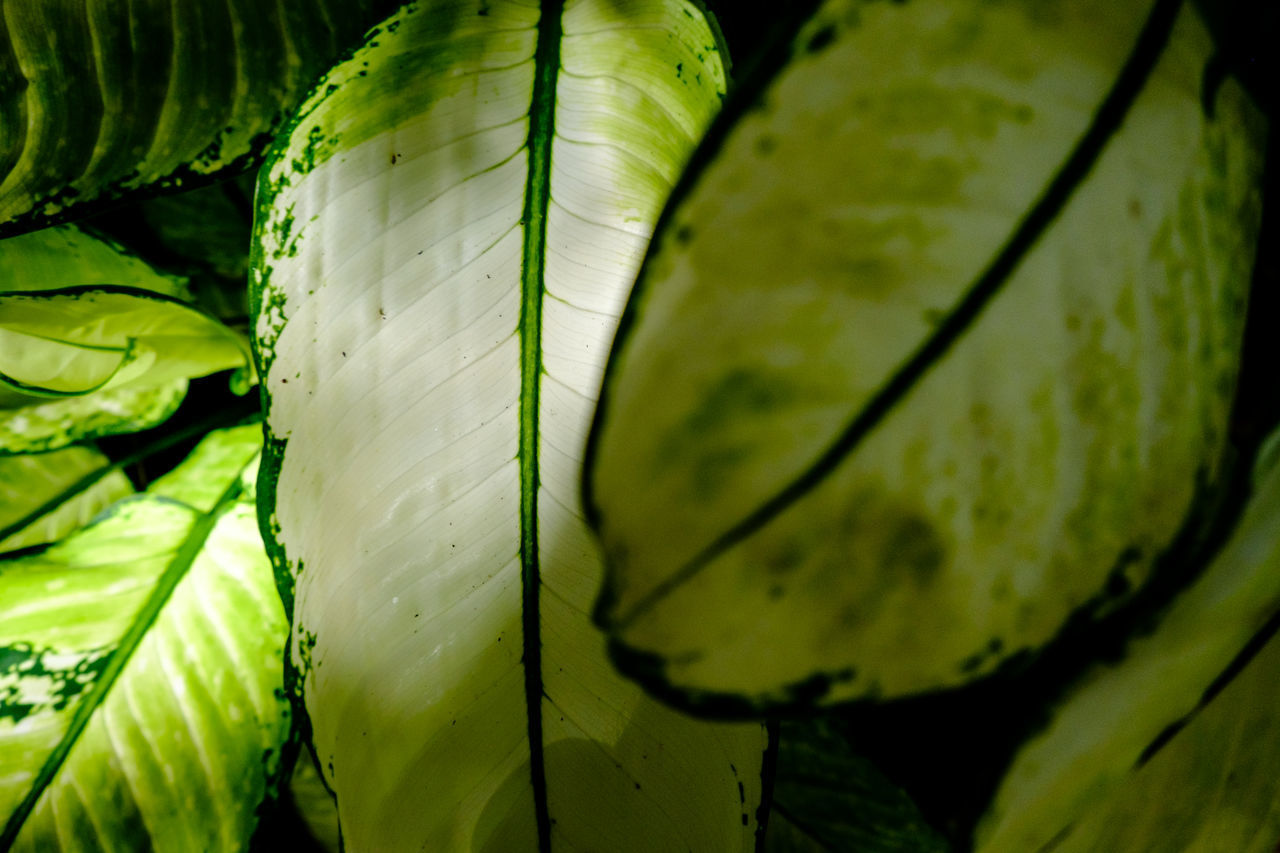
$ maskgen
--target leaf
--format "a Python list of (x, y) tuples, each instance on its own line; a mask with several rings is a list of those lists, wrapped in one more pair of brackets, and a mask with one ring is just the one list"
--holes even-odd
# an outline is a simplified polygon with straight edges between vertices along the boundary
[[(184, 397), (188, 378), (234, 365), (246, 366), (240, 344), (217, 326), (173, 302), (190, 298), (185, 279), (161, 273), (117, 244), (91, 235), (68, 225), (0, 241), (0, 453), (46, 451), (83, 439), (149, 428), (169, 417)], [(91, 313), (80, 316), (80, 329), (73, 314), (62, 314), (61, 307), (82, 300), (58, 292), (82, 293), (104, 285), (125, 287), (141, 299), (156, 300), (131, 304), (156, 306), (150, 322), (181, 315), (189, 330), (196, 330), (217, 343), (206, 353), (214, 358), (195, 365), (190, 372), (171, 370), (182, 362), (169, 363), (126, 386), (118, 376), (115, 387), (101, 389), (83, 399), (42, 397), (37, 389), (17, 389), (2, 378), (31, 369), (62, 383), (72, 377), (60, 374), (74, 362), (77, 352), (110, 368), (120, 354), (57, 343), (49, 338), (95, 336), (119, 349), (129, 349), (128, 339), (142, 328), (136, 324), (105, 328), (111, 321)], [(32, 305), (44, 308), (45, 328), (25, 329), (20, 315)], [(155, 358), (155, 351), (148, 355), (146, 345), (133, 344), (134, 374)], [(185, 351), (190, 340), (165, 341), (165, 349)], [(43, 337), (31, 341), (31, 330)]]
[(586, 507), (604, 548), (607, 576), (596, 614), (621, 668), (673, 702), (722, 713), (907, 695), (966, 683), (1047, 644), (1071, 618), (1087, 623), (1142, 586), (1178, 530), (1198, 524), (1216, 488), (1238, 365), (1244, 310), (1258, 225), (1262, 119), (1234, 82), (1226, 81), (1205, 115), (1199, 74), (1213, 47), (1192, 9), (1167, 3), (989, 4), (832, 2), (804, 23), (782, 68), (744, 83), (698, 153), (665, 215), (619, 329), (588, 449)]
[(26, 230), (65, 216), (74, 204), (107, 202), (142, 186), (178, 187), (247, 166), (323, 69), (369, 25), (395, 6), (385, 0), (290, 0), (284, 3), (255, 4), (236, 0), (191, 0), (177, 4), (67, 4), (28, 0), (9, 0), (0, 27), (0, 234)]
[[(1280, 466), (1263, 471), (1231, 538), (1199, 579), (1175, 600), (1153, 631), (1132, 641), (1120, 662), (1095, 667), (1057, 708), (1045, 729), (1019, 749), (978, 829), (976, 850), (1187, 850), (1203, 848), (1185, 845), (1194, 837), (1221, 850), (1273, 849), (1278, 832), (1263, 833), (1264, 823), (1277, 827), (1275, 764), (1280, 734), (1274, 715), (1277, 656), (1274, 634), (1280, 618)], [(1132, 823), (1134, 809), (1150, 810), (1152, 814)], [(1236, 673), (1255, 652), (1258, 656)]]
[(60, 226), (0, 241), (0, 293), (40, 291), (97, 285), (107, 283), (124, 284), (183, 300), (190, 299), (186, 279), (160, 272), (119, 244), (87, 233), (74, 226)]
[[(260, 447), (260, 428), (253, 425), (211, 434), (173, 474), (156, 482), (154, 492), (118, 502), (94, 523), (38, 554), (0, 564), (0, 848), (16, 850), (243, 850), (256, 820), (254, 812), (275, 772), (289, 724), (279, 665), (287, 627), (256, 525), (252, 484)], [(183, 488), (187, 479), (203, 481), (199, 489)], [(222, 486), (211, 500), (209, 482)]]
[(0, 368), (0, 402), (22, 405), (43, 397), (77, 396), (105, 389), (162, 385), (177, 380), (248, 366), (249, 354), (242, 340), (215, 319), (185, 303), (130, 287), (103, 285), (0, 295), (0, 342), (5, 352)]
[[(88, 395), (44, 400), (8, 410), (0, 409), (0, 454), (49, 451), (80, 440), (144, 430), (164, 422), (184, 400), (188, 385), (184, 378), (153, 386), (133, 387), (101, 390)], [(0, 384), (0, 395), (5, 392)]]
[(377, 37), (331, 74), (298, 114), (290, 140), (271, 155), (260, 180), (252, 294), (269, 434), (261, 507), (293, 620), (291, 655), (321, 768), (336, 797), (344, 842), (350, 850), (742, 850), (754, 844), (766, 734), (760, 724), (724, 725), (696, 722), (656, 703), (613, 672), (586, 612), (598, 580), (599, 560), (581, 519), (577, 496), (580, 450), (609, 338), (660, 205), (717, 105), (724, 81), (712, 33), (697, 8), (687, 2), (460, 2), (419, 4), (380, 27)]
[(1280, 757), (1280, 728), (1275, 711), (1275, 687), (1280, 677), (1280, 644), (1274, 634), (1253, 660), (1182, 730), (1147, 763), (1137, 768), (1116, 792), (1086, 813), (1061, 836), (1054, 851), (1133, 851), (1139, 853), (1196, 853), (1212, 851), (1272, 853), (1280, 836), (1280, 789), (1274, 772)]
[(944, 853), (951, 848), (925, 821), (913, 803), (866, 759), (852, 750), (847, 739), (828, 720), (782, 721), (771, 812), (765, 846), (766, 853), (809, 853), (813, 851), (859, 851), (863, 853)]
[(309, 753), (299, 757), (290, 780), (289, 791), (292, 802), (301, 820), (319, 848), (330, 853), (340, 853), (341, 849), (337, 809), (332, 794), (326, 789), (320, 772)]
[(134, 491), (126, 475), (117, 470), (103, 476), (86, 489), (8, 535), (9, 528), (49, 501), (57, 499), (82, 479), (110, 466), (110, 461), (102, 453), (87, 447), (69, 447), (46, 453), (0, 456), (0, 531), (0, 553), (56, 541), (84, 525), (104, 508)]

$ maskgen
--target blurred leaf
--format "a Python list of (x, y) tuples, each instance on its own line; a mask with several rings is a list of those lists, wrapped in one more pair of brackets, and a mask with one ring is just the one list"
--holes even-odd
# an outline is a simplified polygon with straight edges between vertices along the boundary
[(908, 796), (883, 776), (871, 762), (856, 753), (834, 725), (822, 718), (781, 722), (773, 796), (764, 853), (933, 853), (944, 853), (951, 848), (926, 822)]
[[(110, 459), (89, 447), (70, 447), (45, 453), (0, 456), (0, 530), (6, 530), (49, 501), (57, 499), (83, 479), (110, 466)], [(10, 534), (0, 533), (0, 553), (60, 540), (70, 532), (83, 526), (102, 509), (133, 492), (129, 479), (118, 471), (112, 471), (69, 499)]]

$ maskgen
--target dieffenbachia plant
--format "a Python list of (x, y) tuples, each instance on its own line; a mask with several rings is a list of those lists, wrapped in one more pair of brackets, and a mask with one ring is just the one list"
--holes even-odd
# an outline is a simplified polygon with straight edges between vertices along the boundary
[(280, 664), (288, 628), (257, 527), (254, 491), (262, 438), (259, 424), (211, 433), (177, 469), (153, 483), (146, 493), (120, 500), (91, 522), (46, 549), (0, 563), (0, 849), (20, 851), (119, 849), (234, 851), (244, 849), (257, 820), (255, 810), (273, 786), (290, 723)]
[(1275, 768), (1280, 760), (1280, 715), (1276, 714), (1275, 692), (1280, 676), (1280, 465), (1263, 458), (1259, 463), (1251, 497), (1224, 546), (1203, 573), (1176, 598), (1151, 629), (1129, 640), (1122, 659), (1096, 665), (1058, 702), (1045, 726), (1018, 749), (975, 836), (977, 853), (1051, 849), (1059, 853), (1107, 850), (1140, 851), (1213, 849), (1270, 853), (1280, 837), (1280, 801), (1276, 796)]
[(185, 395), (188, 379), (230, 369), (239, 370), (235, 382), (241, 394), (249, 388), (252, 371), (248, 340), (191, 304), (183, 281), (159, 272), (138, 259), (69, 225), (0, 241), (0, 454), (48, 450), (94, 437), (144, 429), (168, 418)]
[(966, 684), (1045, 647), (1064, 630), (1112, 613), (1146, 585), (1175, 538), (1194, 544), (1228, 478), (1224, 457), (1259, 217), (1259, 180), (1265, 120), (1233, 79), (1205, 86), (1213, 45), (1192, 6), (1166, 0), (1059, 4), (870, 3), (830, 0), (800, 24), (789, 52), (743, 85), (697, 153), (654, 238), (614, 346), (588, 451), (586, 506), (603, 548), (608, 577), (596, 613), (621, 667), (658, 693), (685, 705), (734, 713), (911, 695)]
[(599, 582), (599, 558), (581, 518), (577, 490), (582, 446), (610, 337), (659, 208), (720, 100), (725, 78), (712, 30), (697, 7), (683, 0), (520, 2), (465, 0), (413, 4), (379, 27), (368, 43), (323, 80), (263, 169), (258, 194), (253, 293), (268, 439), (260, 498), (266, 533), (292, 619), (290, 658), (318, 764), (335, 795), (345, 844), (351, 850), (744, 850), (756, 844), (767, 738), (761, 724), (705, 724), (660, 705), (613, 671), (587, 613)]
[(224, 169), (233, 172), (259, 153), (320, 73), (373, 22), (395, 7), (386, 0), (285, 0), (260, 4), (241, 0), (186, 0), (176, 3), (69, 3), (40, 0), (7, 0), (0, 15), (0, 234), (13, 234), (61, 217), (84, 202), (105, 203), (143, 187), (174, 188), (204, 180)]

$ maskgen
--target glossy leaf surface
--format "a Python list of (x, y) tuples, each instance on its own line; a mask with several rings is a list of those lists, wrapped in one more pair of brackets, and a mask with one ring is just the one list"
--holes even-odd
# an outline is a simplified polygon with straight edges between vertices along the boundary
[(927, 0), (905, 4), (828, 2), (800, 29), (791, 58), (773, 77), (748, 83), (699, 151), (645, 263), (612, 356), (588, 455), (587, 506), (603, 544), (609, 574), (596, 617), (613, 635), (618, 663), (653, 690), (687, 704), (722, 711), (899, 696), (966, 683), (1050, 641), (1072, 614), (1092, 619), (1147, 581), (1153, 562), (1216, 484), (1235, 381), (1259, 207), (1262, 119), (1234, 82), (1217, 90), (1211, 115), (1202, 109), (1200, 72), (1213, 48), (1193, 9), (1163, 2), (1040, 4), (958, 4)]
[(569, 3), (423, 2), (382, 26), (376, 39), (333, 72), (297, 117), (291, 139), (270, 159), (260, 184), (254, 302), (270, 435), (262, 498), (293, 612), (292, 655), (322, 771), (334, 791), (347, 850), (743, 850), (754, 845), (766, 735), (761, 725), (714, 725), (688, 719), (655, 702), (614, 673), (586, 613), (599, 582), (599, 559), (581, 519), (577, 493), (582, 444), (610, 336), (659, 208), (718, 103), (724, 80), (712, 33), (692, 3), (583, 1)]
[(260, 427), (252, 425), (211, 434), (176, 471), (155, 483), (150, 493), (117, 502), (104, 516), (41, 553), (0, 564), (0, 847), (20, 851), (85, 850), (244, 850), (288, 730), (288, 708), (283, 696), (280, 667), (286, 624), (257, 527), (252, 489), (261, 443)]

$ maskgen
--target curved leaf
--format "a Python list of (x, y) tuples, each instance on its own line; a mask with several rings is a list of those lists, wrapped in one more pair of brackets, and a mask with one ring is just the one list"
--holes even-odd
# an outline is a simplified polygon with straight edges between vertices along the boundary
[[(0, 530), (7, 530), (47, 502), (58, 498), (84, 478), (110, 466), (110, 461), (98, 451), (85, 447), (69, 447), (47, 453), (0, 456)], [(83, 526), (100, 511), (116, 501), (132, 493), (133, 489), (127, 477), (118, 470), (106, 474), (87, 488), (8, 535), (0, 532), (0, 553), (59, 540), (72, 531)]]
[(59, 226), (4, 240), (0, 244), (0, 293), (50, 290), (106, 284), (124, 284), (182, 300), (190, 299), (186, 279), (160, 272), (119, 245), (73, 226)]
[(806, 22), (778, 74), (745, 85), (698, 155), (666, 216), (622, 322), (588, 450), (587, 507), (603, 543), (608, 571), (596, 618), (613, 634), (618, 664), (656, 691), (687, 704), (730, 710), (903, 695), (965, 683), (1052, 639), (1069, 618), (1097, 616), (1139, 587), (1179, 529), (1198, 518), (1200, 490), (1215, 489), (1235, 380), (1259, 207), (1262, 119), (1235, 83), (1224, 83), (1209, 115), (1202, 112), (1200, 72), (1213, 47), (1193, 10), (1168, 2), (1042, 4), (862, 3), (831, 1)]
[[(159, 272), (118, 245), (67, 225), (0, 241), (0, 377), (25, 378), (38, 385), (41, 376), (64, 385), (75, 376), (68, 372), (82, 354), (87, 371), (102, 361), (100, 373), (79, 377), (86, 388), (120, 361), (120, 350), (131, 350), (135, 375), (159, 353), (146, 354), (146, 345), (130, 345), (129, 338), (145, 328), (122, 317), (110, 320), (58, 291), (77, 293), (105, 285), (123, 285), (139, 298), (156, 300), (129, 304), (154, 306), (154, 311), (142, 310), (152, 325), (170, 315), (182, 316), (188, 329), (220, 342), (187, 369), (170, 370), (180, 362), (168, 364), (133, 383), (104, 387), (83, 398), (51, 398), (35, 388), (20, 389), (0, 378), (0, 453), (46, 451), (81, 439), (145, 429), (166, 419), (184, 397), (188, 378), (232, 366), (244, 366), (246, 359), (233, 339), (210, 319), (199, 319), (190, 308), (170, 306), (189, 298), (186, 280)], [(21, 313), (31, 304), (42, 308), (47, 321), (37, 328), (25, 328)], [(185, 351), (189, 340), (155, 342), (167, 351)], [(73, 304), (83, 312), (79, 318), (62, 307)], [(109, 348), (85, 350), (76, 341)]]
[[(123, 500), (97, 521), (40, 554), (0, 564), (0, 847), (22, 851), (102, 849), (237, 850), (245, 848), (288, 730), (288, 711), (279, 683), (286, 624), (256, 526), (252, 486), (262, 434), (256, 425), (213, 433), (175, 473), (156, 482), (156, 493)], [(185, 488), (186, 480), (200, 480), (200, 488)]]
[(143, 186), (178, 187), (222, 170), (245, 167), (320, 73), (359, 33), (396, 5), (385, 0), (290, 0), (280, 3), (252, 3), (245, 0), (186, 0), (180, 3), (50, 3), (39, 0), (9, 0), (0, 17), (0, 234), (29, 229), (81, 202), (106, 201)]
[[(1185, 850), (1195, 836), (1223, 850), (1273, 850), (1280, 824), (1275, 766), (1280, 739), (1273, 698), (1278, 675), (1276, 638), (1238, 675), (1242, 655), (1253, 655), (1255, 642), (1273, 635), (1280, 619), (1280, 467), (1274, 465), (1261, 478), (1231, 538), (1201, 578), (1178, 597), (1151, 634), (1132, 640), (1121, 662), (1095, 668), (1056, 710), (1044, 731), (1021, 746), (977, 832), (977, 851), (1034, 850)], [(1134, 823), (1135, 808), (1151, 813)], [(1221, 693), (1223, 679), (1235, 677)]]
[[(184, 400), (188, 385), (187, 379), (178, 379), (157, 385), (102, 390), (88, 395), (28, 402), (19, 408), (0, 411), (0, 454), (49, 451), (80, 440), (144, 430), (164, 422)], [(5, 393), (0, 385), (0, 395)]]
[(263, 497), (287, 600), (293, 601), (292, 656), (322, 772), (336, 795), (344, 842), (353, 850), (428, 848), (467, 850), (742, 850), (754, 844), (766, 736), (762, 726), (695, 722), (654, 702), (613, 672), (585, 612), (598, 581), (599, 560), (581, 519), (577, 496), (580, 449), (610, 335), (659, 207), (718, 103), (724, 80), (711, 31), (696, 7), (683, 1), (468, 2), (423, 3), (384, 25), (378, 38), (333, 72), (300, 113), (287, 145), (272, 155), (260, 183), (253, 296), (269, 430)]
[(5, 353), (0, 365), (0, 401), (22, 402), (23, 398), (76, 396), (106, 389), (157, 385), (234, 368), (247, 368), (250, 356), (245, 342), (218, 321), (186, 303), (128, 287), (98, 286), (0, 294), (0, 345)]

